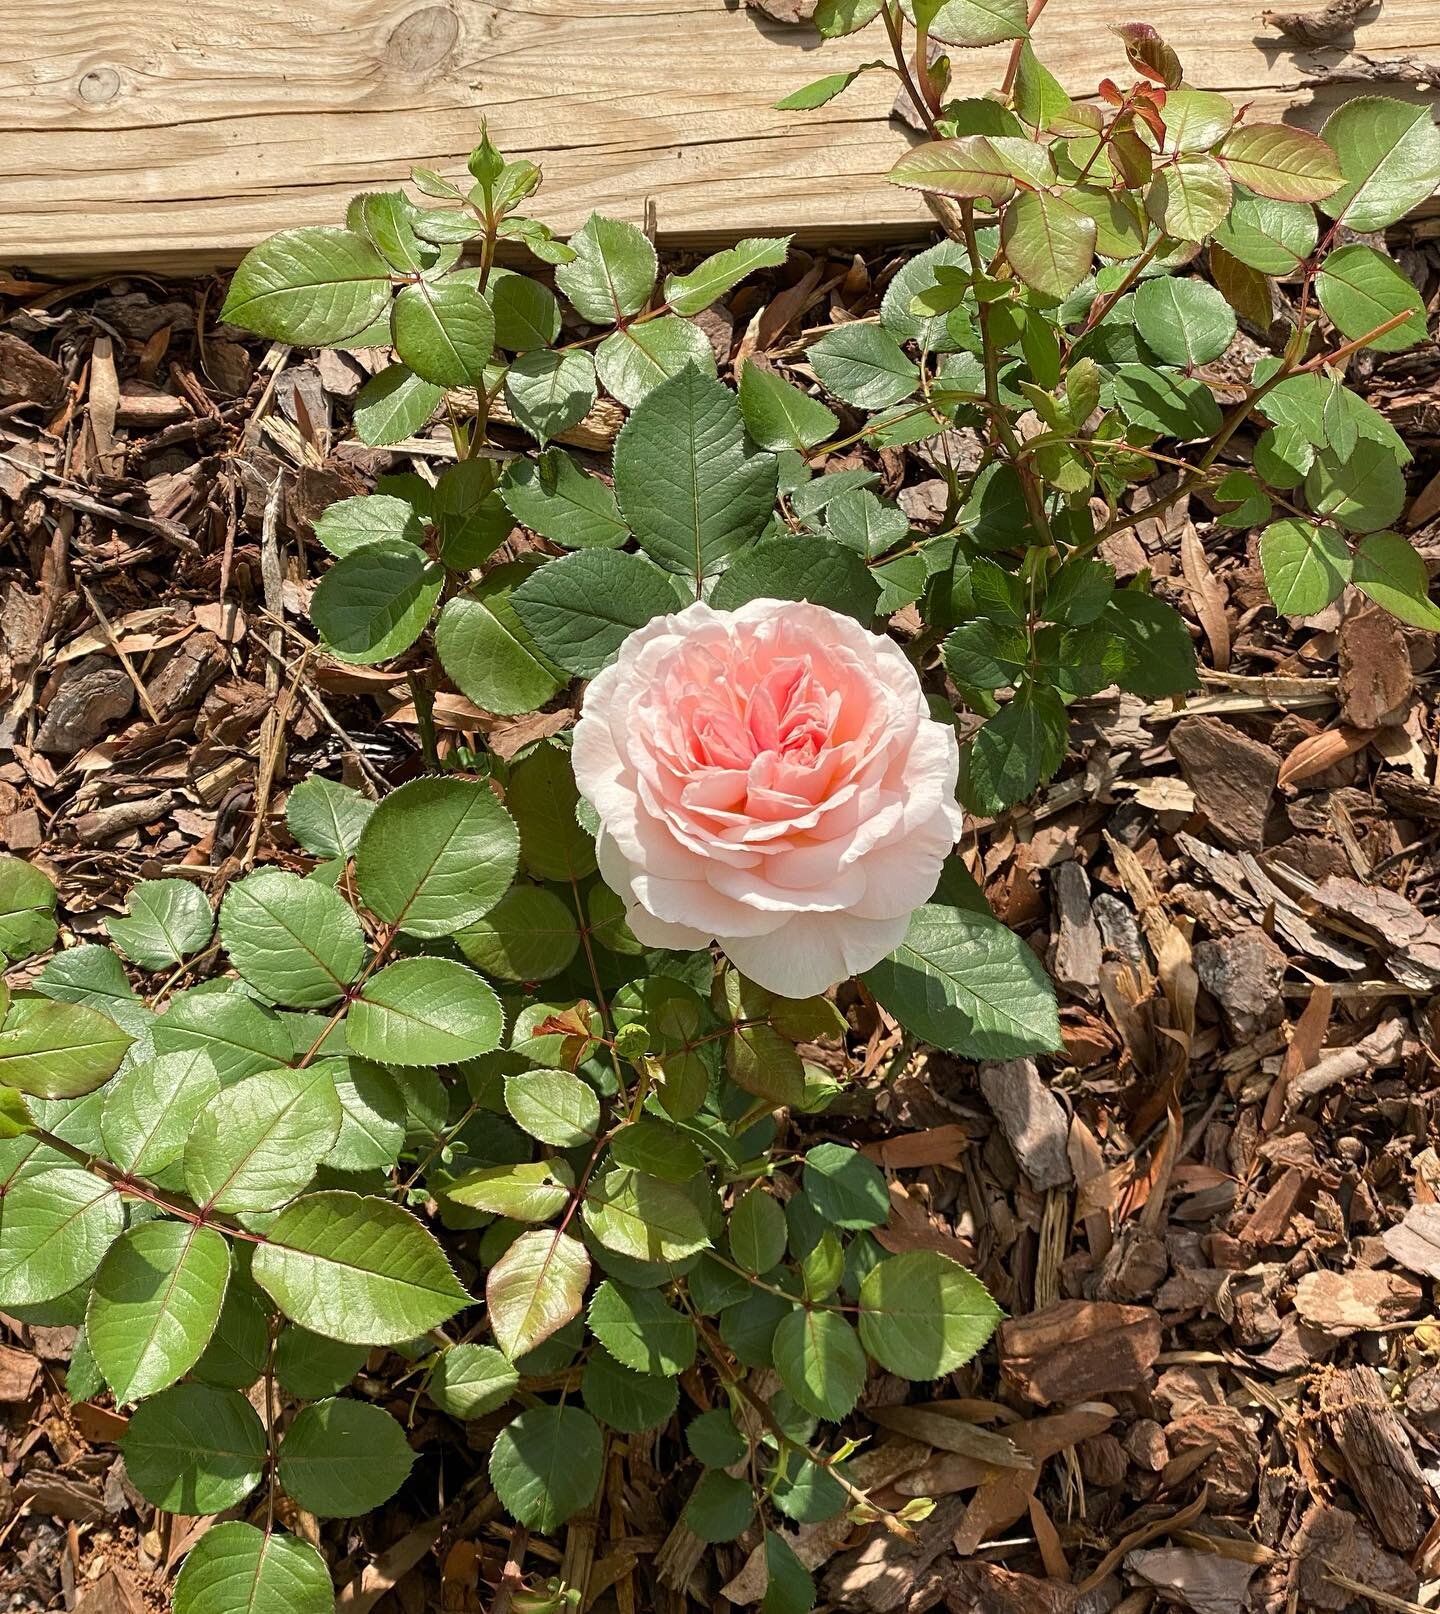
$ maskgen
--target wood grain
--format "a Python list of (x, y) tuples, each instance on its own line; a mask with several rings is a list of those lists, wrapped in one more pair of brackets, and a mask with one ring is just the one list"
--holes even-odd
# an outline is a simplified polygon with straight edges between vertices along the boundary
[[(922, 203), (882, 179), (908, 135), (887, 117), (896, 82), (890, 74), (868, 73), (841, 99), (813, 113), (777, 113), (771, 103), (808, 80), (884, 53), (878, 28), (822, 47), (813, 30), (776, 24), (731, 0), (121, 0), (0, 0), (0, 261), (51, 271), (150, 266), (193, 268), (232, 262), (260, 236), (284, 226), (338, 220), (353, 191), (403, 184), (413, 162), (457, 172), (486, 115), (503, 149), (541, 161), (547, 178), (536, 213), (566, 232), (594, 208), (639, 221), (652, 200), (661, 239), (702, 243), (762, 229), (849, 240), (908, 234), (927, 219)], [(1308, 77), (1344, 52), (1300, 52), (1260, 25), (1251, 0), (1052, 1), (1036, 33), (1043, 57), (1075, 94), (1091, 93), (1103, 73), (1123, 73), (1123, 56), (1107, 24), (1135, 13), (1154, 23), (1181, 54), (1193, 81), (1313, 125), (1354, 86), (1306, 87)], [(1440, 56), (1440, 9), (1429, 0), (1389, 0), (1358, 28), (1355, 45), (1371, 57)], [(955, 52), (959, 90), (978, 94), (999, 80), (1006, 48)]]

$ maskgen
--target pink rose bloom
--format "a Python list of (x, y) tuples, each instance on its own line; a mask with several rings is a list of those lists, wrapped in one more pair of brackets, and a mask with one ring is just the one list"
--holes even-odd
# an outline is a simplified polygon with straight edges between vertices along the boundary
[(690, 950), (717, 941), (743, 975), (784, 997), (808, 997), (877, 963), (903, 940), (911, 912), (930, 898), (963, 822), (955, 802), (959, 749), (953, 728), (931, 719), (916, 671), (893, 640), (870, 633), (849, 617), (811, 603), (758, 599), (728, 613), (700, 603), (652, 621), (626, 638), (615, 661), (590, 683), (574, 734), (573, 763), (579, 789), (599, 815), (598, 858), (602, 878), (625, 900), (629, 925), (645, 945)]

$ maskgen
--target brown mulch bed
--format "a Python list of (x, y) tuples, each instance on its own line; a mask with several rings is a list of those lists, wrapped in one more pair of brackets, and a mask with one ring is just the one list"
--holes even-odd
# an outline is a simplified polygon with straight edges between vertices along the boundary
[[(908, 1048), (871, 1005), (854, 1003), (847, 1124), (889, 1173), (895, 1210), (886, 1240), (954, 1252), (984, 1278), (1012, 1318), (976, 1363), (928, 1392), (877, 1376), (857, 1416), (856, 1479), (893, 1507), (918, 1494), (938, 1502), (911, 1542), (839, 1521), (802, 1531), (827, 1604), (868, 1614), (1081, 1614), (1411, 1608), (1437, 1575), (1436, 1480), (1440, 1470), (1440, 1151), (1440, 837), (1434, 637), (1404, 628), (1356, 596), (1305, 622), (1279, 620), (1267, 602), (1251, 533), (1226, 531), (1198, 499), (1111, 541), (1105, 552), (1123, 579), (1146, 567), (1194, 625), (1204, 691), (1181, 705), (1119, 696), (1081, 704), (1066, 767), (1028, 809), (970, 827), (962, 850), (997, 910), (1049, 965), (1061, 996), (1066, 1058), (980, 1067)], [(118, 279), (59, 286), (0, 273), (0, 850), (38, 860), (59, 882), (67, 940), (98, 940), (135, 879), (178, 874), (218, 894), (253, 862), (295, 859), (282, 819), (287, 789), (314, 770), (378, 791), (422, 771), (404, 674), (334, 664), (315, 650), (305, 604), (323, 562), (308, 525), (327, 504), (389, 471), (442, 465), (446, 439), (377, 452), (349, 436), (348, 403), (380, 355), (309, 355), (242, 339), (215, 324), (221, 283)], [(490, 1424), (465, 1427), (421, 1410), (415, 1430), (428, 1455), (395, 1503), (355, 1524), (285, 1521), (325, 1545), (351, 1614), (494, 1608), (507, 1563), (541, 1576), (593, 1558), (594, 1606), (624, 1613), (754, 1604), (761, 1584), (744, 1544), (703, 1550), (673, 1524), (693, 1478), (667, 1435), (616, 1440), (604, 1506), (558, 1544), (529, 1541), (505, 1522), (483, 1478)], [(0, 1609), (159, 1610), (194, 1523), (160, 1519), (126, 1482), (109, 1403), (70, 1407), (62, 1390), (72, 1331), (0, 1320)], [(794, 258), (778, 280), (746, 287), (702, 320), (726, 374), (742, 353), (795, 367), (818, 328), (873, 309), (898, 256)], [(1356, 379), (1415, 450), (1408, 531), (1431, 561), (1440, 559), (1440, 362), (1430, 350), (1375, 360)], [(565, 718), (496, 719), (442, 689), (435, 706), (443, 741), (509, 753)], [(943, 505), (922, 448), (881, 453), (883, 484), (923, 526)], [(1440, 257), (1419, 228), (1391, 245), (1433, 303)], [(365, 1383), (381, 1399), (406, 1364), (374, 1352)], [(580, 437), (598, 469), (615, 421), (600, 410)]]

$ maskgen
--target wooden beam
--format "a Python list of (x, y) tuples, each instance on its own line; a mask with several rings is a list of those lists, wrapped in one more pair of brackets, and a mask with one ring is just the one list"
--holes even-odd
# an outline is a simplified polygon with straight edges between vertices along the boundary
[[(149, 266), (192, 269), (234, 262), (257, 238), (282, 227), (338, 220), (355, 190), (403, 185), (412, 162), (458, 172), (485, 115), (502, 149), (540, 161), (547, 177), (535, 213), (566, 232), (593, 208), (639, 221), (651, 200), (663, 240), (699, 243), (754, 231), (798, 231), (803, 237), (853, 241), (912, 233), (929, 219), (921, 203), (882, 179), (907, 136), (888, 116), (895, 78), (871, 72), (829, 107), (805, 114), (775, 112), (772, 102), (813, 78), (885, 53), (879, 28), (822, 47), (813, 30), (779, 25), (733, 0), (122, 0), (0, 0), (0, 261), (54, 272)], [(1036, 33), (1042, 57), (1074, 94), (1092, 93), (1101, 75), (1124, 73), (1123, 55), (1107, 25), (1133, 14), (1153, 23), (1180, 53), (1192, 81), (1313, 126), (1356, 85), (1311, 85), (1316, 68), (1339, 61), (1344, 51), (1300, 52), (1259, 24), (1254, 0), (1052, 0)], [(1430, 0), (1387, 0), (1356, 32), (1356, 48), (1372, 58), (1440, 57), (1440, 9)], [(982, 94), (1004, 71), (1005, 47), (954, 52), (960, 92)]]

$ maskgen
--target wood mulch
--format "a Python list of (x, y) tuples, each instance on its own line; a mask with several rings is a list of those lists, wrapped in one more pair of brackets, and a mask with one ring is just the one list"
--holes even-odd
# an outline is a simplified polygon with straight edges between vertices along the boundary
[[(963, 850), (997, 910), (1044, 958), (1061, 992), (1066, 1057), (981, 1067), (908, 1047), (871, 1004), (855, 1000), (844, 1127), (888, 1170), (895, 1210), (883, 1243), (953, 1252), (983, 1276), (1011, 1317), (974, 1365), (929, 1388), (876, 1376), (855, 1419), (854, 1477), (892, 1507), (924, 1494), (938, 1503), (909, 1541), (841, 1521), (803, 1528), (800, 1545), (829, 1606), (869, 1614), (1081, 1614), (1426, 1608), (1439, 1578), (1440, 1334), (1433, 1287), (1440, 1274), (1440, 856), (1435, 643), (1352, 596), (1310, 621), (1277, 620), (1259, 577), (1255, 534), (1222, 529), (1199, 499), (1106, 544), (1121, 579), (1147, 568), (1192, 624), (1204, 668), (1202, 693), (1181, 704), (1110, 696), (1079, 705), (1066, 767), (1026, 810), (968, 828)], [(305, 603), (324, 562), (309, 526), (326, 504), (392, 469), (434, 470), (449, 452), (443, 433), (389, 452), (359, 446), (346, 424), (350, 400), (382, 355), (289, 353), (217, 327), (220, 283), (108, 279), (67, 286), (0, 274), (0, 846), (42, 864), (59, 881), (66, 941), (98, 940), (135, 879), (178, 874), (217, 896), (254, 862), (298, 860), (282, 821), (287, 789), (315, 769), (376, 792), (420, 772), (419, 739), (403, 674), (333, 664), (315, 650)], [(326, 1546), (347, 1614), (507, 1608), (520, 1576), (589, 1569), (593, 1606), (620, 1612), (756, 1605), (764, 1578), (746, 1544), (704, 1549), (674, 1523), (694, 1477), (672, 1433), (614, 1440), (604, 1505), (551, 1544), (512, 1530), (487, 1490), (482, 1459), (497, 1420), (462, 1426), (421, 1405), (412, 1430), (423, 1457), (397, 1501), (358, 1523), (285, 1522)], [(0, 1609), (158, 1610), (196, 1522), (159, 1519), (126, 1482), (109, 1402), (69, 1407), (61, 1387), (73, 1331), (0, 1319)], [(750, 353), (803, 375), (803, 339), (834, 320), (871, 311), (898, 257), (807, 257), (703, 317), (723, 370)], [(1415, 450), (1407, 531), (1433, 563), (1440, 559), (1440, 361), (1432, 349), (1363, 362), (1358, 381)], [(435, 709), (443, 740), (511, 752), (569, 716), (499, 719), (442, 690)], [(873, 460), (916, 524), (934, 522), (944, 501), (923, 449)], [(402, 1361), (377, 1350), (362, 1390), (408, 1414)], [(1391, 244), (1433, 303), (1440, 255), (1420, 230)], [(579, 439), (597, 467), (616, 420), (600, 409)], [(947, 446), (961, 464), (976, 446), (961, 432)]]

